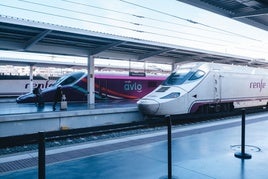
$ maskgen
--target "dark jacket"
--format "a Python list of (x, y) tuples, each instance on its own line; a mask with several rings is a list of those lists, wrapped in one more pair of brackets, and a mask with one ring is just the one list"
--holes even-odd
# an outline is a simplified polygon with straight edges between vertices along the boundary
[(57, 101), (61, 101), (62, 95), (62, 91), (61, 87), (57, 87), (54, 100)]

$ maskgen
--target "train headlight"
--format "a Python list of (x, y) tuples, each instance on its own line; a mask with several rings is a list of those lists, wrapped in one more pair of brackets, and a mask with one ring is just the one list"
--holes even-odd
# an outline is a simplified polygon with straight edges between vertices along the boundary
[(177, 98), (181, 95), (180, 94), (179, 92), (175, 92), (171, 93), (165, 96), (160, 98), (161, 99), (168, 99)]

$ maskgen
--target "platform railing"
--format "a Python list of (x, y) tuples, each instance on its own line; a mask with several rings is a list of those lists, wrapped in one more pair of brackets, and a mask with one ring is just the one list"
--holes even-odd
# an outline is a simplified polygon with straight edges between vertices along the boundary
[[(168, 175), (166, 176), (161, 177), (160, 179), (173, 179), (178, 177), (172, 175), (172, 116), (168, 115), (164, 117), (165, 118), (167, 126), (167, 160), (168, 166), (167, 164), (168, 171)], [(241, 111), (242, 118), (241, 116), (241, 152), (237, 152), (233, 155), (236, 157), (242, 159), (251, 159), (252, 156), (249, 154), (245, 152), (245, 129), (246, 123), (245, 121), (246, 111), (247, 110), (243, 109)]]
[(41, 179), (45, 179), (46, 177), (46, 164), (45, 160), (46, 156), (45, 141), (45, 133), (43, 132), (39, 132), (38, 135), (39, 139), (38, 137), (38, 178)]
[(246, 124), (245, 120), (246, 114), (246, 110), (244, 109), (242, 109), (242, 113), (241, 126), (241, 152), (237, 152), (233, 155), (236, 157), (242, 159), (251, 159), (252, 157), (251, 155), (245, 152), (245, 128)]
[(46, 148), (45, 144), (50, 141), (59, 140), (70, 138), (75, 138), (83, 136), (97, 135), (101, 135), (101, 134), (114, 132), (138, 129), (151, 127), (153, 125), (159, 126), (159, 125), (163, 126), (163, 120), (162, 122), (154, 123), (134, 122), (130, 124), (124, 123), (126, 124), (117, 124), (101, 126), (83, 128), (75, 129), (61, 130), (57, 131), (43, 132), (38, 132), (38, 133), (22, 135), (5, 137), (0, 137), (0, 148), (16, 147), (19, 146), (34, 144), (38, 144), (38, 173), (39, 179), (45, 179), (46, 172), (46, 162), (45, 158), (46, 154)]
[[(86, 128), (67, 130), (48, 132), (42, 132), (20, 136), (4, 137), (0, 137), (0, 148), (4, 148), (6, 147), (23, 145), (32, 144), (38, 144), (38, 173), (39, 179), (45, 179), (46, 173), (46, 150), (45, 143), (51, 140), (58, 139), (59, 140), (63, 138), (70, 137), (70, 135), (78, 136), (87, 132), (96, 130), (100, 130), (100, 128), (107, 129), (115, 125), (111, 125), (107, 126), (103, 126)], [(173, 122), (172, 116), (168, 115), (163, 118), (165, 120), (155, 122), (150, 124), (152, 126), (156, 126), (163, 125), (163, 121), (167, 127), (167, 162), (168, 172), (167, 179), (176, 178), (172, 173), (172, 120)], [(245, 153), (245, 111), (243, 108), (242, 112), (241, 129), (241, 153), (235, 153), (235, 157), (243, 159), (247, 159), (251, 158), (251, 155)], [(119, 124), (118, 127), (123, 127), (127, 124)], [(165, 176), (160, 178), (166, 178)]]

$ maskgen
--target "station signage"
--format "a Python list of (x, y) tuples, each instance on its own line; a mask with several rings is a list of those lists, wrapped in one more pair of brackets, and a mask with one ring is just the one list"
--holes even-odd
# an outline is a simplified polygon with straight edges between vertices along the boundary
[(129, 76), (136, 76), (145, 77), (147, 75), (143, 72), (129, 72)]

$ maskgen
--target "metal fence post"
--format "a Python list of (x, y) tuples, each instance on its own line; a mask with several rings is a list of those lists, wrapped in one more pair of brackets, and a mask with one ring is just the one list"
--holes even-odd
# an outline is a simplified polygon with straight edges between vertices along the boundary
[(172, 121), (170, 116), (168, 116), (168, 179), (172, 179), (172, 134), (171, 130), (172, 126)]
[(45, 179), (45, 133), (43, 132), (39, 132), (38, 135), (38, 178), (41, 179)]
[(165, 115), (165, 119), (167, 123), (167, 134), (168, 146), (167, 144), (168, 152), (168, 176), (164, 176), (159, 179), (177, 179), (177, 177), (173, 176), (172, 175), (172, 119), (170, 115), (166, 116)]
[(233, 155), (235, 155), (235, 157), (243, 159), (251, 159), (252, 156), (249, 154), (245, 153), (245, 109), (242, 109), (242, 114), (241, 129), (241, 152), (237, 152)]

